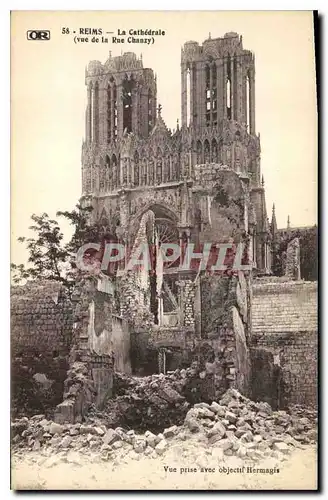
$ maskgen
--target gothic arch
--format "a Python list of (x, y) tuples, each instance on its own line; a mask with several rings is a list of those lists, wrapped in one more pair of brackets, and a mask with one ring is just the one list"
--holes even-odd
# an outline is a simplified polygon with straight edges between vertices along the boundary
[(137, 212), (134, 218), (134, 221), (140, 221), (143, 214), (150, 210), (155, 213), (155, 218), (165, 219), (169, 219), (173, 223), (178, 225), (179, 218), (177, 214), (169, 207), (163, 203), (157, 203), (152, 200), (146, 205), (142, 207), (142, 209)]
[(113, 153), (112, 155), (112, 159), (111, 162), (113, 166), (117, 166), (118, 162), (117, 160), (117, 156)]
[(109, 219), (109, 215), (107, 211), (106, 207), (103, 207), (101, 211), (100, 215), (98, 219), (100, 224), (104, 223), (108, 224), (110, 222)]

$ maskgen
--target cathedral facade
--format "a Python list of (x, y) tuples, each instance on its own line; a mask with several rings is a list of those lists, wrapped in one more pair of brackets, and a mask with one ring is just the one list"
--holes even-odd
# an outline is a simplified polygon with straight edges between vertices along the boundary
[[(172, 131), (165, 125), (158, 102), (156, 76), (152, 69), (144, 68), (142, 60), (130, 51), (114, 58), (110, 55), (107, 62), (91, 61), (86, 70), (85, 82), (87, 87), (86, 134), (82, 149), (82, 202), (93, 206), (93, 220), (100, 223), (131, 248), (140, 237), (140, 232), (152, 224), (157, 244), (165, 242), (182, 244), (193, 243), (198, 246), (209, 241), (214, 243), (247, 242), (253, 275), (271, 274), (270, 230), (266, 212), (264, 184), (261, 179), (260, 156), (260, 136), (256, 134), (255, 113), (255, 58), (253, 53), (243, 48), (242, 37), (235, 33), (227, 33), (222, 38), (206, 39), (202, 45), (193, 41), (186, 42), (181, 51), (181, 123)], [(203, 327), (201, 291), (194, 286), (193, 298), (188, 297), (188, 286), (195, 283), (196, 270), (181, 271), (175, 265), (164, 270), (163, 276), (152, 278), (146, 283), (152, 290), (149, 298), (140, 300), (154, 315), (156, 324), (166, 327), (192, 327), (201, 332)], [(136, 285), (139, 290), (143, 287), (141, 277)], [(133, 298), (138, 293), (131, 292), (130, 311)]]

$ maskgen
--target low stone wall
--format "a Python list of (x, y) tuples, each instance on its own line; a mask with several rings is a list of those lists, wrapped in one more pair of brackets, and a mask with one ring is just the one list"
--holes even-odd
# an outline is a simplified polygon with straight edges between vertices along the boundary
[(318, 380), (317, 365), (318, 344), (317, 321), (317, 282), (292, 281), (278, 278), (270, 280), (259, 280), (254, 283), (253, 290), (252, 318), (253, 322), (252, 355), (252, 373), (253, 399), (263, 399), (263, 392), (266, 391), (269, 403), (280, 408), (285, 408), (291, 405), (298, 404), (310, 407), (317, 405)]
[[(264, 364), (262, 369), (258, 369), (258, 365), (254, 359), (259, 350), (264, 350), (272, 355), (271, 358), (278, 372), (275, 376), (275, 383), (272, 387), (273, 392), (270, 396), (277, 399), (277, 406), (282, 409), (297, 404), (306, 407), (317, 407), (318, 387), (317, 352), (318, 347), (317, 340), (317, 332), (298, 332), (278, 335), (255, 336), (253, 342), (255, 349), (255, 353), (253, 352), (253, 379), (262, 379), (262, 382), (270, 386), (273, 375), (272, 370), (270, 370), (268, 364)], [(255, 390), (253, 396), (260, 400), (261, 394), (257, 395)], [(268, 403), (273, 403), (269, 398)]]
[(72, 343), (73, 312), (72, 305), (60, 283), (49, 280), (45, 282), (35, 282), (22, 286), (16, 286), (11, 288), (11, 341), (12, 395), (12, 412), (20, 411), (25, 413), (50, 410), (61, 400), (68, 367), (68, 357)]

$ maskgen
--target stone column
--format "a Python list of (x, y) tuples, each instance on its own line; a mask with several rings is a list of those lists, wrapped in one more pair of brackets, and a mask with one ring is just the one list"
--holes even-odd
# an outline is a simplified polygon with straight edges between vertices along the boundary
[(115, 95), (113, 86), (111, 86), (110, 94), (111, 100), (111, 140), (115, 139), (114, 138), (115, 124), (115, 111), (116, 107), (115, 104), (115, 100), (118, 98)]
[(199, 63), (198, 68), (199, 85), (197, 88), (199, 89), (199, 93), (197, 95), (197, 99), (199, 103), (199, 108), (197, 111), (197, 122), (198, 126), (201, 126), (201, 124), (205, 123), (206, 117), (206, 97), (205, 78), (203, 77), (205, 70), (205, 64), (203, 61)]
[(241, 84), (240, 63), (238, 57), (240, 56), (235, 56), (234, 64), (235, 72), (235, 120), (239, 122), (241, 121), (240, 99), (241, 85)]

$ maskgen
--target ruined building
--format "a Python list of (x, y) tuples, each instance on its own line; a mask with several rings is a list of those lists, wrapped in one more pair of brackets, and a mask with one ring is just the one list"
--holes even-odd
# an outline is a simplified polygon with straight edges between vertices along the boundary
[[(156, 77), (152, 69), (143, 67), (142, 59), (129, 52), (117, 57), (110, 56), (106, 62), (92, 61), (87, 66), (85, 80), (87, 90), (86, 133), (82, 149), (82, 204), (93, 207), (90, 223), (98, 222), (102, 228), (102, 252), (106, 241), (122, 242), (132, 252), (143, 242), (152, 249), (152, 269), (129, 270), (124, 261), (93, 276), (84, 276), (73, 298), (74, 317), (72, 344), (82, 360), (88, 362), (90, 378), (94, 384), (97, 404), (101, 405), (111, 392), (113, 370), (143, 375), (181, 368), (196, 360), (202, 370), (199, 382), (205, 400), (212, 400), (231, 386), (246, 394), (265, 399), (276, 406), (309, 400), (315, 405), (316, 335), (316, 283), (302, 285), (297, 266), (298, 242), (294, 241), (287, 253), (288, 270), (282, 278), (272, 276), (272, 227), (268, 222), (260, 161), (260, 136), (256, 133), (255, 114), (255, 58), (252, 52), (243, 48), (242, 37), (235, 33), (226, 33), (222, 38), (206, 39), (202, 45), (193, 41), (186, 42), (181, 51), (181, 121), (173, 132), (165, 125), (158, 102)], [(165, 243), (178, 243), (182, 253), (190, 242), (194, 244), (194, 252), (202, 251), (208, 241), (214, 247), (217, 243), (243, 244), (250, 270), (212, 273), (197, 266), (181, 266), (182, 259), (162, 265), (160, 247)], [(59, 413), (67, 420), (83, 405), (83, 397), (70, 394), (66, 385), (65, 400)], [(299, 369), (298, 355), (303, 360), (304, 384), (297, 375)]]

